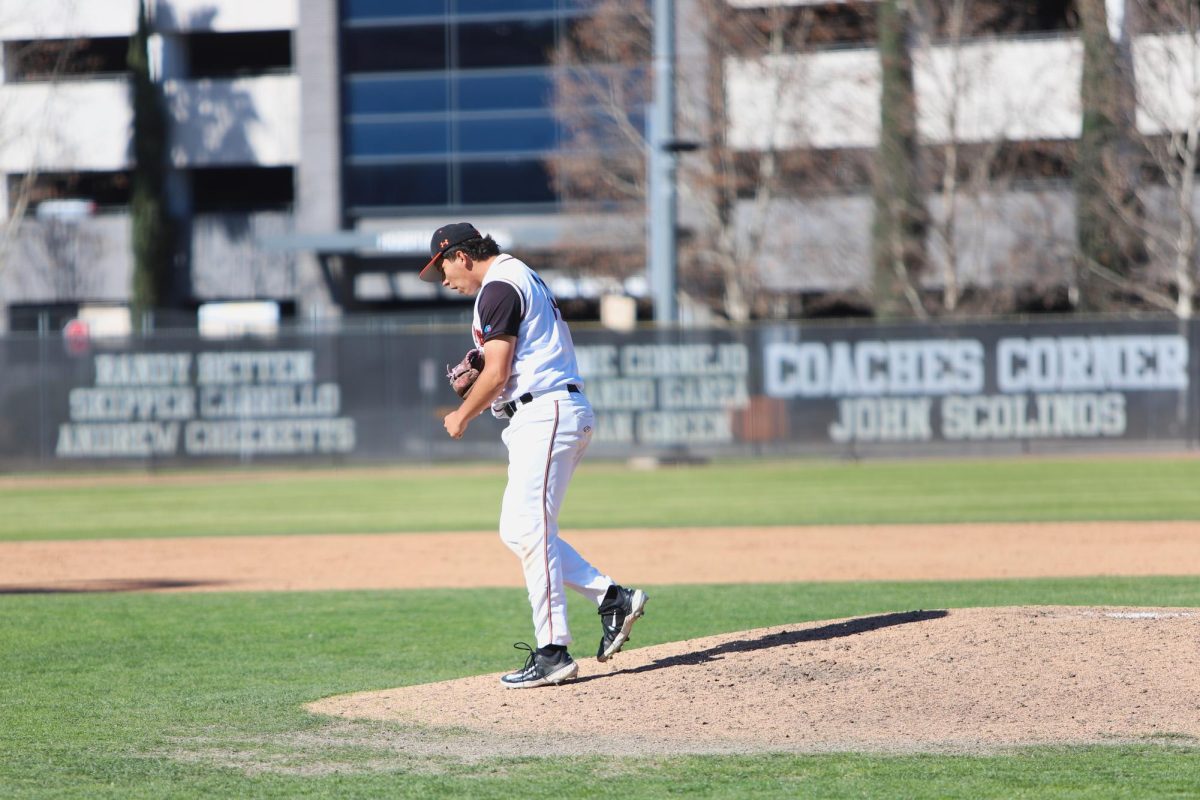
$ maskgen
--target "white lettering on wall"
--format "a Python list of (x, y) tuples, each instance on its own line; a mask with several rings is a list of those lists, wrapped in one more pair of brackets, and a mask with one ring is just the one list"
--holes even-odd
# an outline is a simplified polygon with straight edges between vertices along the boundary
[(70, 390), (69, 405), (71, 420), (79, 422), (149, 420), (185, 420), (195, 416), (195, 396), (191, 387), (151, 388), (97, 388), (81, 387)]
[(144, 386), (189, 385), (192, 355), (188, 353), (170, 353), (166, 354), (103, 354), (95, 356), (96, 386)]
[(306, 420), (198, 421), (187, 422), (185, 434), (185, 447), (188, 454), (203, 455), (290, 455), (320, 453), (324, 454), (350, 452), (355, 446), (355, 430), (353, 420), (341, 419)]
[(282, 417), (325, 417), (336, 416), (340, 410), (340, 388), (336, 383), (276, 386), (205, 386), (198, 389), (200, 416), (207, 418)]
[(683, 413), (649, 412), (638, 416), (637, 431), (638, 441), (645, 443), (670, 444), (683, 442), (692, 443), (718, 443), (731, 441), (733, 437), (729, 414), (721, 412), (687, 412)]
[(708, 377), (672, 377), (659, 379), (659, 394), (661, 407), (665, 409), (743, 408), (749, 404), (749, 397), (745, 379), (734, 376), (710, 376)]
[(1184, 337), (1175, 335), (1003, 338), (997, 345), (997, 387), (1004, 393), (1097, 391), (1110, 390), (1176, 390), (1188, 387), (1188, 342)]
[(748, 370), (748, 349), (742, 344), (696, 344), (692, 345), (625, 345), (621, 351), (621, 373), (628, 376), (635, 375), (663, 376), (668, 375), (700, 375), (718, 373), (745, 374)]
[[(836, 400), (836, 415), (827, 428), (830, 440), (837, 443), (949, 440), (960, 441), (1044, 438), (1097, 438), (1127, 435), (1126, 391), (1183, 391), (1189, 387), (1189, 342), (1181, 335), (1013, 337), (999, 339), (992, 354), (977, 339), (833, 341), (768, 343), (764, 349), (764, 388), (769, 397)], [(994, 370), (995, 395), (985, 394), (989, 369)], [(932, 395), (943, 395), (938, 405), (915, 401)]]
[(982, 391), (984, 384), (984, 347), (977, 339), (935, 340), (836, 342), (770, 343), (765, 348), (764, 379), (766, 395), (777, 398), (964, 394)]
[(928, 441), (932, 439), (931, 413), (932, 401), (930, 397), (889, 399), (875, 398), (858, 398), (841, 400), (838, 404), (838, 418), (829, 428), (829, 435), (832, 441), (840, 443), (857, 442), (885, 442)]
[(225, 352), (201, 353), (197, 359), (198, 369), (196, 383), (200, 386), (214, 384), (298, 384), (314, 382), (314, 354), (310, 351), (281, 351), (277, 352)]
[(295, 455), (351, 452), (355, 446), (355, 421), (341, 416), (341, 390), (337, 383), (316, 383), (315, 355), (310, 351), (265, 351), (186, 353), (136, 354), (99, 354), (95, 356), (95, 386), (72, 388), (68, 400), (70, 422), (60, 425), (56, 453), (63, 458), (133, 457), (168, 456), (185, 455)]
[(619, 375), (618, 348), (612, 345), (595, 345), (576, 347), (577, 362), (582, 375), (586, 376), (590, 379), (611, 377)]
[(726, 443), (734, 440), (732, 414), (749, 406), (749, 349), (740, 343), (674, 345), (648, 344), (602, 345), (576, 349), (589, 400), (597, 411), (596, 441), (609, 443), (662, 445)]
[(56, 448), (56, 456), (62, 458), (99, 457), (145, 457), (174, 455), (178, 446), (180, 424), (176, 422), (166, 423), (141, 422), (124, 424), (61, 425)]
[(637, 378), (631, 379), (617, 378), (606, 380), (594, 380), (588, 375), (587, 384), (587, 395), (594, 408), (598, 410), (638, 410), (652, 408), (656, 405), (655, 382), (651, 379)]
[(595, 436), (598, 441), (621, 443), (634, 443), (634, 421), (635, 415), (631, 413), (614, 412), (598, 414), (596, 420), (596, 427)]
[(942, 434), (948, 440), (995, 440), (1035, 438), (1118, 437), (1124, 435), (1127, 423), (1125, 395), (1118, 393), (1075, 393), (1064, 394), (949, 396), (942, 401)]

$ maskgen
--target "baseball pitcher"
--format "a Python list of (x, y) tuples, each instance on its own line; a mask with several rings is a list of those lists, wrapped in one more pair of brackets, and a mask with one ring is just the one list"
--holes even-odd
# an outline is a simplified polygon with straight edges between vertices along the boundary
[(570, 331), (545, 283), (528, 265), (501, 250), (491, 236), (482, 236), (469, 222), (448, 224), (435, 231), (430, 244), (431, 258), (419, 276), (475, 298), (472, 327), (473, 347), (461, 363), (447, 369), (451, 386), (462, 399), (461, 405), (442, 420), (449, 436), (460, 439), (470, 423), (485, 410), (509, 422), (501, 435), (509, 454), (508, 483), (503, 497), (499, 527), (500, 537), (522, 562), (538, 647), (519, 642), (515, 647), (530, 652), (524, 667), (502, 677), (504, 686), (520, 689), (560, 683), (576, 676), (579, 668), (566, 650), (572, 639), (568, 627), (564, 586), (576, 590), (597, 606), (603, 628), (597, 658), (602, 663), (621, 650), (635, 621), (642, 616), (647, 597), (642, 590), (623, 588), (595, 568), (558, 534), (558, 515), (571, 478), (592, 437), (595, 425), (594, 413), (583, 391)]

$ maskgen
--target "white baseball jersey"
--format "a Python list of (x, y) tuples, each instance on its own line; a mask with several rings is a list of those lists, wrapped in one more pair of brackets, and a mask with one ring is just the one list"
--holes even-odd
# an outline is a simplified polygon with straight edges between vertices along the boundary
[[(501, 436), (509, 452), (508, 484), (502, 501), (499, 536), (522, 562), (538, 646), (569, 644), (572, 640), (568, 625), (565, 587), (582, 593), (598, 608), (613, 580), (599, 571), (558, 535), (558, 513), (573, 473), (593, 437), (595, 415), (584, 394), (570, 331), (544, 281), (524, 263), (510, 255), (501, 253), (490, 265), (475, 302), (472, 333), (477, 346), (504, 334), (517, 337), (509, 381), (492, 406), (495, 416), (508, 416), (497, 408), (528, 393), (535, 398), (516, 409)], [(568, 385), (573, 384), (579, 391), (569, 392)]]
[(549, 289), (539, 276), (523, 262), (509, 254), (500, 254), (490, 266), (475, 301), (472, 330), (476, 345), (482, 347), (485, 342), (502, 335), (516, 335), (516, 346), (509, 380), (493, 405), (502, 405), (527, 393), (533, 394), (563, 388), (570, 384), (583, 388), (570, 332)]

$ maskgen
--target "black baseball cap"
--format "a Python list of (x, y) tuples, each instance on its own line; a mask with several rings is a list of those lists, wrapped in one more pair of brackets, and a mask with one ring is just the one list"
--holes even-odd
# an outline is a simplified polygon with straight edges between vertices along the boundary
[(449, 250), (472, 239), (482, 238), (480, 234), (472, 224), (465, 222), (446, 224), (439, 228), (433, 233), (430, 246), (431, 258), (419, 274), (420, 279), (427, 282), (441, 283), (441, 279), (434, 267), (441, 257)]

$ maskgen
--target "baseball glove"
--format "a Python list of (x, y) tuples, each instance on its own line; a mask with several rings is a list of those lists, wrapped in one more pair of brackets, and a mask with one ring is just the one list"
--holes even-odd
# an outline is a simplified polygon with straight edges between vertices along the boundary
[(465, 398), (478, 378), (484, 366), (484, 354), (482, 349), (474, 348), (466, 353), (463, 359), (456, 365), (447, 365), (447, 378), (451, 387), (461, 398)]

